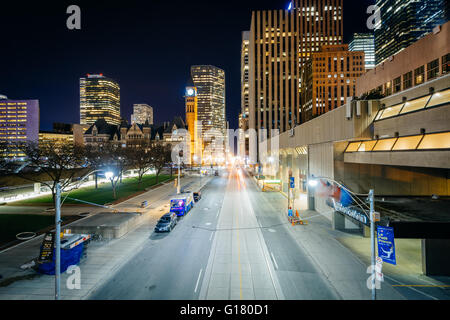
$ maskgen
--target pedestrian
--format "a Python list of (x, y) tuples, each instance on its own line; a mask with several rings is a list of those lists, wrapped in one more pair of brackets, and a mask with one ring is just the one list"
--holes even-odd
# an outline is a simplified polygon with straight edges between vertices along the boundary
[(288, 212), (288, 216), (291, 217), (293, 216), (293, 211), (291, 207), (289, 207)]

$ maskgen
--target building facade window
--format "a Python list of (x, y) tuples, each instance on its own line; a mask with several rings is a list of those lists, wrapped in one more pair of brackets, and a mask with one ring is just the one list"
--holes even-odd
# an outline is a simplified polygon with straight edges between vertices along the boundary
[(422, 66), (416, 69), (415, 68), (414, 75), (414, 84), (417, 85), (418, 85), (424, 82), (424, 66)]
[(442, 57), (442, 74), (446, 74), (446, 73), (450, 72), (450, 53), (449, 53)]
[(394, 93), (398, 93), (397, 92), (401, 91), (401, 77), (397, 77), (399, 78), (394, 79), (393, 83)]
[(391, 82), (387, 82), (385, 86), (385, 95), (388, 96), (392, 94)]
[(403, 88), (404, 90), (412, 87), (412, 71), (409, 72), (403, 75)]
[(439, 74), (439, 59), (436, 59), (427, 64), (427, 78), (428, 80), (433, 79)]

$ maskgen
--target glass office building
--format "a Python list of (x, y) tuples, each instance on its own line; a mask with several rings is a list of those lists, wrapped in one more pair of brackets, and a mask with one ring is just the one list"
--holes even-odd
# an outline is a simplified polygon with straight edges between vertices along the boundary
[(87, 77), (80, 79), (80, 124), (93, 124), (99, 119), (104, 119), (109, 124), (120, 125), (121, 121), (120, 110), (120, 86), (115, 80), (105, 77), (102, 74), (98, 75), (92, 75), (88, 74)]
[[(26, 142), (38, 143), (39, 135), (39, 100), (14, 100), (0, 99), (0, 142), (3, 142), (15, 144)], [(25, 155), (19, 151), (21, 150), (9, 149), (10, 153), (7, 157), (21, 157)]]
[(349, 51), (363, 51), (365, 54), (365, 69), (367, 70), (375, 68), (375, 43), (374, 34), (368, 33), (355, 33), (352, 40), (349, 45)]
[[(211, 65), (197, 65), (191, 67), (191, 77), (195, 86), (198, 91), (198, 121), (201, 121), (201, 130), (203, 138), (210, 139), (204, 135), (207, 131), (214, 130), (222, 134), (223, 141), (225, 141), (226, 131), (226, 121), (225, 76), (224, 70)], [(220, 146), (220, 152), (223, 153), (225, 149)]]
[(153, 108), (147, 104), (134, 104), (133, 107), (133, 113), (131, 116), (131, 121), (132, 123), (145, 124), (147, 121), (149, 125), (154, 125)]
[(450, 0), (377, 0), (376, 4), (380, 9), (381, 23), (376, 26), (375, 33), (376, 64), (378, 64), (402, 50), (432, 31), (436, 26), (441, 25), (448, 20), (449, 13), (448, 8)]

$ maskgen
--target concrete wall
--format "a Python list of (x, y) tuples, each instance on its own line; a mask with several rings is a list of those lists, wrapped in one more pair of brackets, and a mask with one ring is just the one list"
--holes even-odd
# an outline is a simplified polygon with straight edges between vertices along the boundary
[(450, 131), (450, 103), (449, 105), (423, 110), (375, 122), (374, 125), (374, 133), (380, 137), (386, 137), (384, 136), (394, 137), (396, 132), (398, 132), (400, 136), (417, 135), (421, 133), (421, 129), (424, 128), (426, 133)]
[[(420, 129), (423, 128), (429, 133), (434, 132), (450, 131), (450, 104), (443, 106), (419, 111), (375, 122), (374, 125), (374, 135), (394, 137), (396, 131), (401, 136), (420, 134)], [(436, 92), (450, 88), (450, 73), (448, 75), (414, 88), (414, 90), (407, 90), (400, 93), (381, 100), (380, 103), (388, 107), (402, 103), (404, 98), (409, 100), (428, 95), (432, 86)]]
[(352, 191), (363, 193), (367, 193), (370, 188), (375, 188), (377, 196), (382, 195), (405, 196), (431, 196), (433, 193), (441, 196), (450, 196), (450, 169), (406, 167), (387, 166), (374, 164), (364, 164), (344, 163), (341, 161), (336, 161), (335, 179), (344, 182)]
[[(327, 143), (323, 143), (309, 146), (309, 169), (310, 175), (318, 176), (327, 177), (334, 179), (334, 147), (332, 142)], [(318, 197), (316, 193), (314, 203), (316, 210), (331, 220), (332, 218), (332, 211), (330, 207), (325, 203), (326, 199), (322, 197)]]
[(357, 79), (356, 84), (356, 94), (359, 96), (388, 82), (410, 71), (414, 71), (418, 67), (425, 65), (425, 78), (426, 76), (426, 64), (438, 58), (441, 68), (441, 57), (450, 52), (450, 27), (450, 21), (442, 26), (442, 30), (436, 34), (431, 33), (397, 54), (393, 56), (392, 61), (387, 61), (377, 66), (376, 68), (369, 71)]
[(450, 151), (444, 150), (439, 151), (410, 151), (388, 152), (363, 152), (345, 153), (344, 160), (347, 163), (374, 164), (382, 165), (399, 166), (433, 168), (450, 169)]

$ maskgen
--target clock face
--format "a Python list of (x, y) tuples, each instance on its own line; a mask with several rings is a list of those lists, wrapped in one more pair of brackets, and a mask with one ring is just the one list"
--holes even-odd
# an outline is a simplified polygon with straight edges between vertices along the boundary
[(190, 89), (187, 89), (187, 95), (189, 96), (193, 96), (195, 92), (194, 91), (192, 88), (188, 88)]

